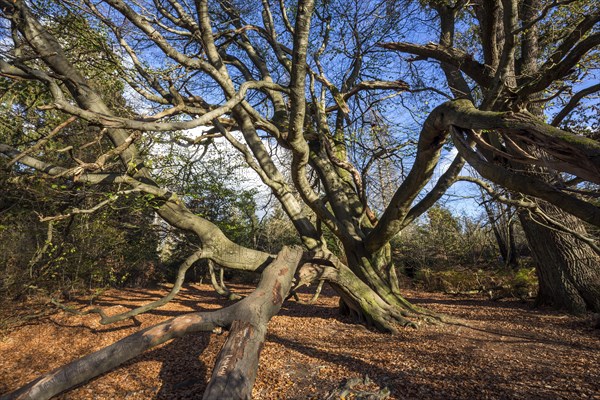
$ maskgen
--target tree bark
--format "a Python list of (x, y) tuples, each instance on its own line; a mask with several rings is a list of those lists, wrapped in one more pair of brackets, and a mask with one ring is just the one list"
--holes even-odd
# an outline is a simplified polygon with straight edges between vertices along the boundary
[(436, 321), (444, 321), (445, 317), (415, 305), (411, 303), (402, 296), (398, 288), (396, 272), (390, 254), (385, 248), (374, 254), (367, 252), (364, 246), (357, 245), (346, 249), (347, 265), (337, 266), (337, 274), (328, 280), (340, 296), (340, 311), (342, 315), (349, 315), (355, 318), (358, 322), (375, 328), (381, 331), (393, 333), (397, 332), (397, 325), (416, 328), (421, 321), (431, 322)]
[(211, 379), (202, 398), (206, 400), (233, 399), (251, 399), (252, 389), (257, 373), (258, 359), (263, 346), (266, 334), (266, 326), (256, 327), (245, 321), (234, 321), (231, 327), (228, 338), (224, 345), (216, 362)]
[[(541, 305), (549, 305), (566, 310), (573, 313), (581, 313), (587, 311), (600, 312), (600, 257), (587, 245), (568, 233), (561, 232), (539, 223), (523, 210), (519, 216), (536, 263), (536, 271), (539, 282), (538, 294), (536, 304)], [(583, 224), (578, 219), (556, 208), (546, 204), (541, 206), (545, 213), (569, 228), (579, 233), (586, 233)]]

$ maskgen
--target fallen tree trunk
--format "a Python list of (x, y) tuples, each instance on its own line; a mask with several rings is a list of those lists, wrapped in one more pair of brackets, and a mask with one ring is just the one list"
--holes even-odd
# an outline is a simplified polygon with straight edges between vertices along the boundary
[(56, 369), (40, 377), (19, 389), (1, 396), (0, 400), (27, 399), (48, 399), (113, 369), (153, 347), (175, 338), (194, 332), (205, 331), (212, 331), (219, 328), (231, 329), (230, 335), (222, 349), (204, 397), (206, 399), (226, 398), (231, 399), (244, 399), (250, 397), (256, 374), (260, 352), (265, 338), (267, 323), (279, 310), (290, 289), (294, 274), (300, 262), (302, 254), (300, 249), (284, 248), (273, 262), (264, 270), (261, 281), (253, 293), (234, 305), (212, 312), (199, 312), (186, 314), (166, 321), (133, 334), (111, 345)]
[(250, 399), (254, 382), (256, 377), (259, 355), (265, 340), (266, 332), (266, 326), (256, 326), (244, 321), (234, 321), (231, 327), (228, 338), (223, 347), (215, 364), (212, 376), (205, 391), (203, 399), (207, 400), (232, 399)]

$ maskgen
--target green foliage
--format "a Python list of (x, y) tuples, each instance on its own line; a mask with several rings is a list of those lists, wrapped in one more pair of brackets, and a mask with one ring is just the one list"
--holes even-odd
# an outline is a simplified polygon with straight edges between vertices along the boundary
[(535, 272), (535, 268), (522, 268), (517, 270), (514, 274), (510, 274), (510, 280), (508, 283), (508, 289), (513, 297), (523, 298), (532, 297), (533, 293), (537, 292), (537, 283), (538, 285), (537, 277)]
[(45, 216), (58, 215), (67, 207), (71, 208), (74, 202), (81, 208), (88, 208), (99, 202), (105, 196), (98, 196), (91, 193), (83, 196), (76, 190), (57, 189), (54, 201), (45, 201), (48, 183), (28, 178), (26, 189), (12, 184), (11, 191), (0, 196), (0, 223), (5, 229), (0, 229), (0, 286), (3, 296), (15, 297), (41, 291), (48, 293), (78, 289), (89, 289), (108, 286), (144, 285), (160, 279), (156, 249), (158, 241), (157, 233), (152, 225), (152, 210), (140, 206), (141, 199), (135, 198), (125, 199), (93, 214), (83, 214), (52, 222), (50, 237), (48, 222), (41, 222), (35, 212)]
[[(52, 236), (48, 241), (48, 223), (40, 221), (39, 216), (52, 216), (64, 214), (75, 208), (87, 209), (114, 195), (104, 193), (105, 188), (92, 189), (88, 186), (60, 179), (46, 179), (38, 177), (29, 169), (18, 165), (10, 171), (0, 164), (0, 186), (7, 189), (0, 192), (0, 225), (6, 228), (0, 230), (0, 285), (3, 295), (16, 296), (39, 290), (48, 292), (78, 288), (145, 284), (156, 279), (156, 258), (157, 236), (151, 224), (153, 212), (149, 206), (150, 200), (136, 197), (122, 199), (92, 215), (76, 215), (53, 223)], [(78, 120), (48, 138), (53, 129), (70, 117), (56, 110), (40, 110), (40, 106), (51, 104), (52, 100), (45, 86), (39, 82), (12, 80), (0, 77), (0, 141), (23, 151), (44, 138), (49, 139), (31, 155), (65, 167), (74, 167), (74, 158), (88, 162), (93, 161), (112, 146), (97, 127), (88, 125), (85, 121)], [(37, 3), (39, 12), (46, 17), (43, 21), (46, 27), (61, 44), (71, 62), (87, 78), (108, 104), (122, 116), (131, 114), (123, 97), (124, 85), (119, 76), (121, 68), (119, 58), (113, 54), (106, 32), (93, 26), (84, 18), (53, 3)], [(104, 172), (122, 170), (116, 157), (107, 161)], [(36, 57), (30, 57), (29, 66), (43, 70), (47, 69)], [(58, 152), (59, 148), (72, 150)]]
[(258, 223), (256, 216), (257, 208), (255, 197), (258, 191), (248, 182), (253, 178), (247, 176), (248, 170), (242, 167), (243, 163), (237, 151), (225, 151), (221, 143), (211, 144), (205, 155), (201, 146), (194, 148), (183, 148), (176, 146), (166, 136), (164, 144), (157, 145), (149, 151), (153, 152), (152, 163), (158, 182), (163, 186), (177, 192), (192, 212), (216, 224), (231, 240), (243, 245), (253, 245)]
[(461, 293), (480, 290), (482, 286), (481, 280), (483, 271), (479, 270), (457, 269), (451, 270), (435, 271), (430, 268), (424, 268), (419, 270), (415, 273), (414, 280), (416, 285), (430, 291), (440, 291), (452, 293)]
[(514, 270), (504, 268), (498, 263), (499, 255), (496, 243), (491, 232), (477, 220), (465, 217), (457, 219), (449, 210), (439, 206), (434, 206), (428, 211), (426, 219), (405, 229), (392, 243), (395, 261), (412, 278), (417, 286), (427, 290), (454, 293), (488, 293), (492, 298), (505, 297), (529, 298), (537, 289), (537, 279), (533, 268)]
[(186, 197), (186, 203), (192, 211), (216, 224), (229, 238), (237, 243), (246, 244), (251, 244), (253, 232), (256, 224), (256, 204), (254, 198), (257, 190), (251, 189), (233, 189), (223, 176), (222, 180), (210, 179), (204, 184), (200, 182), (192, 187)]
[(455, 294), (481, 294), (486, 295), (493, 299), (498, 299), (508, 297), (524, 300), (532, 298), (537, 291), (537, 279), (534, 268), (524, 268), (516, 270), (505, 269), (499, 270), (466, 269), (462, 268), (457, 269), (436, 271), (429, 268), (420, 269), (415, 275), (414, 282), (416, 286), (429, 291), (440, 291)]
[(284, 213), (281, 207), (277, 207), (272, 213), (263, 219), (259, 227), (257, 242), (257, 247), (262, 250), (273, 254), (277, 253), (284, 246), (301, 245), (300, 239), (296, 230), (291, 222)]
[(427, 212), (427, 218), (404, 229), (392, 242), (395, 257), (397, 264), (410, 271), (416, 271), (423, 268), (432, 268), (436, 270), (461, 266), (476, 266), (495, 265), (498, 256), (495, 242), (487, 230), (482, 228), (482, 224), (477, 220), (465, 217), (461, 219), (457, 218), (447, 209), (435, 205)]

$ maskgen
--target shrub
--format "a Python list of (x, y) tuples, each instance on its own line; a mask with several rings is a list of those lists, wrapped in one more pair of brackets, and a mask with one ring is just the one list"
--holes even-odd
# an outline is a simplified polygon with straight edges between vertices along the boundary
[(533, 297), (537, 291), (537, 279), (534, 268), (523, 268), (516, 270), (505, 269), (501, 270), (486, 270), (460, 269), (440, 270), (436, 271), (430, 268), (423, 268), (416, 271), (413, 282), (416, 286), (428, 291), (439, 291), (454, 294), (484, 294), (495, 300), (508, 297), (524, 300)]

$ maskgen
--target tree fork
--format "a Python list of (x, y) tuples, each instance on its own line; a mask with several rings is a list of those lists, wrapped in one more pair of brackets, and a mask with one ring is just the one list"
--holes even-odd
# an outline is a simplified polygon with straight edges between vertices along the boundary
[[(439, 322), (450, 321), (444, 316), (436, 313), (425, 308), (414, 305), (403, 297), (400, 293), (398, 285), (397, 278), (389, 250), (388, 244), (374, 254), (370, 256), (366, 254), (354, 253), (354, 264), (358, 265), (355, 273), (366, 271), (368, 278), (362, 280), (375, 294), (369, 295), (365, 292), (365, 296), (376, 296), (381, 300), (377, 301), (360, 302), (357, 304), (363, 304), (358, 308), (350, 306), (357, 313), (366, 313), (368, 318), (372, 318), (370, 314), (369, 308), (376, 304), (379, 306), (374, 309), (382, 308), (387, 319), (394, 320), (404, 326), (416, 327), (416, 324), (409, 319), (415, 319), (424, 320), (427, 322)], [(352, 254), (350, 248), (346, 253), (347, 255)], [(384, 303), (385, 307), (379, 307), (380, 303)], [(348, 284), (352, 284), (348, 278), (347, 280)], [(353, 289), (354, 292), (359, 289)]]

